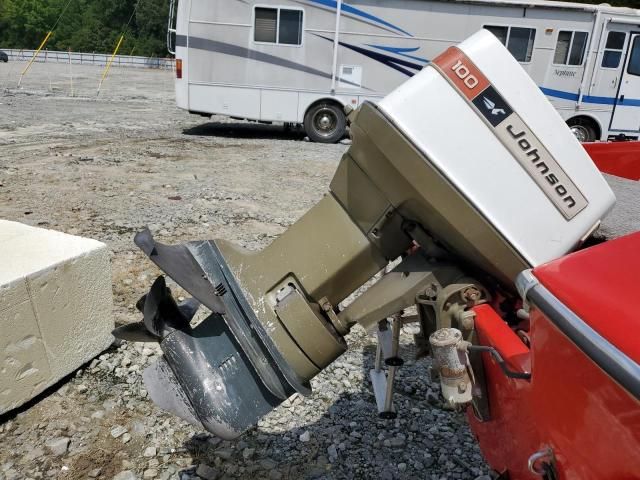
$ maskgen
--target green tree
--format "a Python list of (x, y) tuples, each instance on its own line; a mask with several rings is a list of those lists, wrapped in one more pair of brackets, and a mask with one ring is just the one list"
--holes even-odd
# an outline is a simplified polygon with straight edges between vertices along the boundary
[(64, 10), (64, 14), (57, 25), (47, 45), (48, 49), (111, 53), (121, 34), (125, 32), (125, 40), (119, 53), (128, 54), (133, 50), (135, 54), (147, 56), (166, 56), (165, 39), (169, 0), (0, 0), (0, 46), (8, 48), (18, 48), (33, 49), (39, 45)]
[[(53, 26), (69, 1), (68, 7), (56, 27), (46, 48), (53, 49), (92, 52), (111, 53), (130, 18), (131, 22), (126, 30), (125, 40), (119, 53), (149, 56), (167, 56), (165, 43), (169, 0), (0, 0), (0, 47), (33, 49), (37, 47), (48, 32)], [(611, 5), (640, 8), (640, 0), (610, 0)], [(583, 0), (584, 3), (600, 3), (602, 0)]]
[(140, 55), (167, 56), (166, 43), (166, 36), (169, 7), (169, 0), (142, 0), (139, 5), (135, 17), (136, 33), (135, 50), (134, 54)]
[(2, 44), (13, 48), (32, 48), (39, 45), (51, 27), (52, 28), (59, 13), (63, 7), (62, 0), (52, 0), (45, 2), (41, 0), (4, 0), (3, 15)]

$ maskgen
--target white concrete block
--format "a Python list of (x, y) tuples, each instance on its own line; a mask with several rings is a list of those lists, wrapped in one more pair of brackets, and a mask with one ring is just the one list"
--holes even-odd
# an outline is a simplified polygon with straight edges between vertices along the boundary
[(0, 220), (0, 414), (18, 407), (107, 348), (113, 340), (111, 333), (113, 327), (111, 277), (107, 246), (98, 241), (28, 226), (15, 222)]

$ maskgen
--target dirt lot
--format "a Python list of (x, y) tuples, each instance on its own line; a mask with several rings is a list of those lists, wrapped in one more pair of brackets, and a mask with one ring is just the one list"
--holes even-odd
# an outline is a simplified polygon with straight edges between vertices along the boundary
[[(133, 306), (158, 273), (132, 243), (133, 234), (148, 224), (160, 240), (168, 243), (207, 238), (225, 238), (253, 249), (263, 247), (314, 204), (325, 191), (345, 145), (321, 145), (305, 142), (301, 133), (283, 131), (282, 127), (203, 119), (182, 112), (174, 106), (172, 72), (115, 68), (96, 98), (100, 68), (37, 63), (23, 82), (23, 90), (14, 89), (22, 64), (0, 65), (0, 163), (0, 217), (98, 239), (111, 248), (116, 323), (125, 323), (140, 319)], [(117, 345), (25, 408), (0, 420), (0, 480), (27, 478), (198, 478), (372, 478), (477, 478), (487, 471), (462, 416), (443, 410), (437, 396), (437, 386), (429, 383), (426, 361), (410, 362), (401, 371), (402, 384), (397, 399), (401, 417), (391, 424), (378, 420), (365, 373), (371, 365), (374, 342), (358, 329), (348, 337), (353, 349), (314, 381), (315, 394), (305, 399), (296, 398), (275, 411), (238, 442), (221, 442), (158, 410), (146, 399), (139, 372), (160, 352), (154, 346)], [(638, 188), (629, 182), (616, 182), (625, 196), (635, 200)], [(633, 228), (617, 223), (609, 227), (617, 233)]]

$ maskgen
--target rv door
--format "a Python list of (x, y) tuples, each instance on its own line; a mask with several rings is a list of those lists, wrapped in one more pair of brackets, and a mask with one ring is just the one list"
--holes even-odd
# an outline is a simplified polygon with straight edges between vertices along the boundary
[(626, 57), (622, 72), (611, 122), (611, 130), (633, 133), (637, 135), (640, 131), (640, 33), (632, 33), (630, 39), (627, 49)]
[(175, 55), (175, 46), (176, 28), (175, 5), (176, 0), (170, 0), (167, 33), (167, 49), (170, 54)]

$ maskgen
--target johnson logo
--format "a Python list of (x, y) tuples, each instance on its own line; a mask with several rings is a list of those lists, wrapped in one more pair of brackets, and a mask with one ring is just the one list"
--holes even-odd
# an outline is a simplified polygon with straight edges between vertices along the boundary
[(538, 149), (532, 147), (530, 142), (526, 137), (526, 131), (515, 132), (513, 125), (509, 124), (506, 128), (513, 139), (517, 140), (517, 144), (526, 155), (528, 159), (538, 172), (553, 188), (558, 197), (560, 197), (569, 209), (576, 207), (576, 202), (572, 195), (569, 194), (567, 189), (561, 182), (557, 175), (552, 170), (551, 172), (548, 163), (541, 159)]
[(588, 205), (588, 201), (550, 153), (531, 131), (524, 121), (512, 108), (471, 60), (455, 47), (451, 47), (433, 61), (432, 65), (449, 80), (455, 89), (475, 107), (477, 113), (493, 127), (493, 132), (549, 200), (567, 220), (571, 220)]
[(486, 97), (483, 97), (483, 102), (487, 110), (489, 110), (491, 114), (492, 115), (496, 116), (497, 115), (505, 115), (506, 113), (504, 109), (500, 108), (496, 108), (496, 104), (490, 100)]

